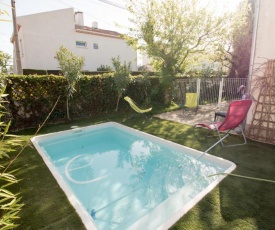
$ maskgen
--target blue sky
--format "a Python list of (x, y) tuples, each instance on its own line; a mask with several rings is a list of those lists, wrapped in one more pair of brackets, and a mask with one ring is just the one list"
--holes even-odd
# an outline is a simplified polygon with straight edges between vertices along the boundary
[[(61, 9), (72, 7), (77, 11), (82, 11), (84, 14), (84, 24), (91, 27), (92, 21), (97, 21), (99, 28), (113, 30), (120, 32), (123, 32), (123, 29), (117, 27), (116, 24), (123, 26), (127, 26), (128, 19), (129, 15), (125, 9), (123, 9), (129, 2), (129, 0), (16, 0), (16, 12), (17, 16), (20, 16)], [(12, 22), (4, 22), (0, 21), (0, 50), (9, 53), (11, 56), (13, 48), (10, 42), (10, 38), (12, 34), (13, 30)], [(0, 9), (9, 11), (10, 16), (1, 17), (1, 18), (12, 20), (11, 7), (11, 0), (0, 0)], [(226, 5), (226, 9), (234, 9), (240, 0), (219, 0), (217, 1), (222, 2)], [(207, 1), (212, 2), (216, 0), (209, 0)]]

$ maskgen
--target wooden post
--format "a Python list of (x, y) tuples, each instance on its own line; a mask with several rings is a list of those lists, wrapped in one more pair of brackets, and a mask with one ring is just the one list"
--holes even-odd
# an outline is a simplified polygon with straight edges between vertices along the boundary
[(23, 73), (21, 61), (20, 51), (19, 47), (18, 30), (17, 22), (16, 18), (15, 1), (13, 0), (11, 0), (12, 11), (13, 23), (13, 36), (15, 48), (15, 55), (16, 69), (16, 73), (20, 75), (23, 75)]

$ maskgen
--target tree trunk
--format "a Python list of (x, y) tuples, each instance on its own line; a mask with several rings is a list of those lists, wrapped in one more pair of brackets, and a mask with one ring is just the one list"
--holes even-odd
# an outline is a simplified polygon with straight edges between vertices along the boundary
[(118, 107), (121, 95), (118, 95), (118, 98), (116, 106), (116, 113), (118, 111)]
[(172, 101), (172, 91), (171, 87), (165, 87), (164, 90), (164, 104), (166, 105), (170, 105)]
[(69, 98), (68, 96), (66, 101), (67, 113), (67, 119), (70, 120), (69, 109)]

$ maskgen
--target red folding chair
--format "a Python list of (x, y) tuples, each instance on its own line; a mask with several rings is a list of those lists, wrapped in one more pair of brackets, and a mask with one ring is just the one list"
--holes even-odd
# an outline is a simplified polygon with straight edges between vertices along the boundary
[[(207, 134), (209, 137), (209, 133), (213, 131), (217, 131), (220, 140), (210, 147), (207, 151), (214, 147), (216, 145), (220, 142), (221, 142), (222, 146), (230, 146), (243, 145), (247, 143), (242, 126), (242, 124), (246, 118), (248, 112), (251, 106), (252, 102), (252, 100), (248, 99), (250, 100), (240, 100), (232, 101), (230, 104), (224, 120), (225, 121), (219, 122), (214, 122), (209, 124), (205, 123), (196, 124), (193, 128), (200, 127), (204, 127), (210, 130)], [(230, 130), (234, 130), (238, 127), (239, 127), (244, 140), (244, 143), (239, 144), (227, 145), (224, 144), (223, 141), (229, 134)], [(220, 132), (225, 132), (223, 131), (227, 131), (223, 137)]]

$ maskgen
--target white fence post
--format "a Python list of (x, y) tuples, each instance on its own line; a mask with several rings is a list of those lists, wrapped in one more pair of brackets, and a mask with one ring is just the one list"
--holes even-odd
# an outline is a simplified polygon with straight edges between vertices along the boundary
[(222, 94), (223, 90), (224, 78), (221, 78), (220, 85), (219, 86), (219, 90), (218, 105), (218, 109), (222, 108), (221, 107)]
[(200, 78), (197, 78), (197, 90), (198, 100), (197, 98), (198, 102), (198, 106), (199, 104), (200, 93), (200, 89), (201, 79)]

